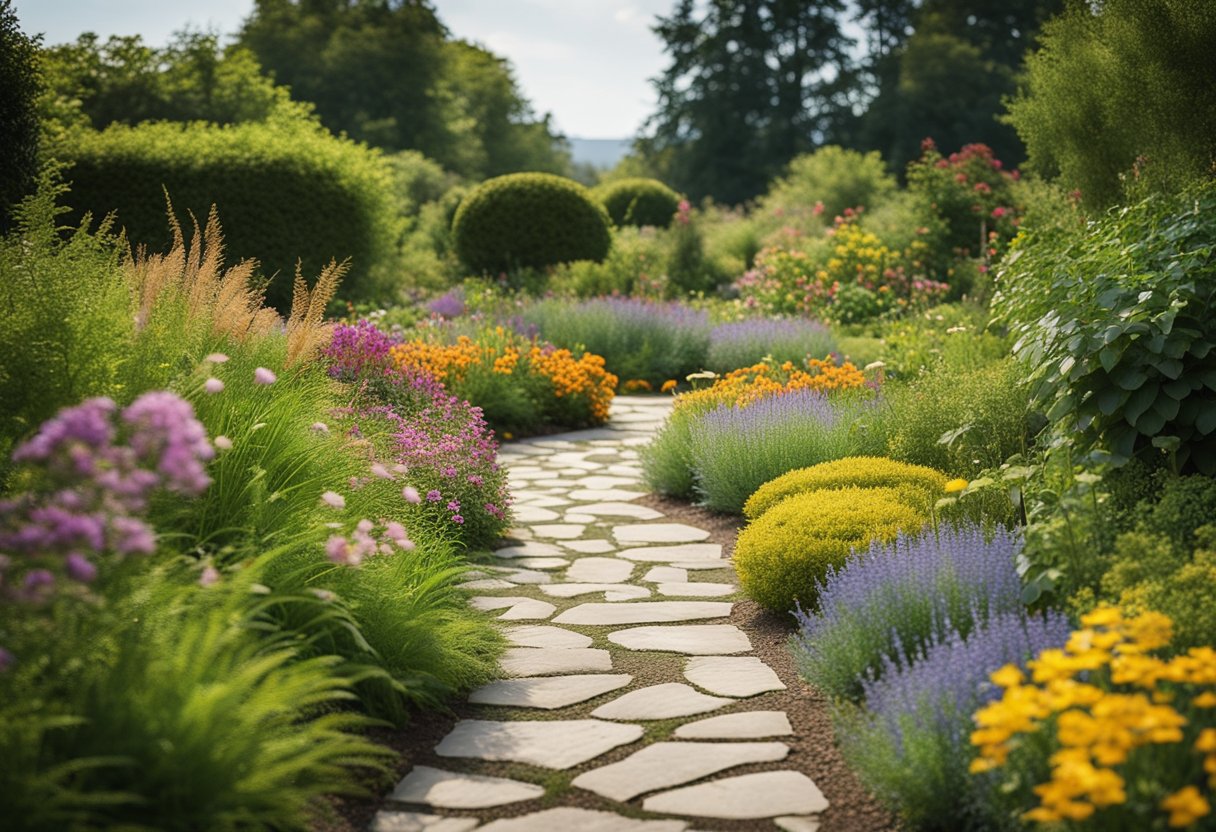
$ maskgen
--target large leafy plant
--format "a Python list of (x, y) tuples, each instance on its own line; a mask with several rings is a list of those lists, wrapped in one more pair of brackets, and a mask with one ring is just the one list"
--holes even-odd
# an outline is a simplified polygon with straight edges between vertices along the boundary
[(1168, 455), (1176, 469), (1216, 473), (1216, 321), (1211, 312), (1216, 289), (1216, 185), (1206, 183), (1175, 197), (1152, 197), (1091, 222), (1081, 235), (1058, 231), (1022, 239), (1006, 259), (998, 279), (1000, 290), (993, 303), (998, 317), (1019, 335), (1013, 351), (1030, 369), (1035, 395), (1046, 408), (1059, 436), (1086, 451), (1099, 447), (1119, 459)]

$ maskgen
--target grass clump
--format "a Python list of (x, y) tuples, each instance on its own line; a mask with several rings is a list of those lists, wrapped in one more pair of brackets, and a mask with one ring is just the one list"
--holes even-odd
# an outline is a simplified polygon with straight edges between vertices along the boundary
[(744, 516), (754, 520), (786, 498), (803, 492), (850, 487), (910, 487), (923, 490), (930, 501), (941, 493), (948, 479), (940, 472), (923, 466), (913, 465), (881, 457), (846, 457), (792, 471), (767, 482), (752, 493), (743, 508)]

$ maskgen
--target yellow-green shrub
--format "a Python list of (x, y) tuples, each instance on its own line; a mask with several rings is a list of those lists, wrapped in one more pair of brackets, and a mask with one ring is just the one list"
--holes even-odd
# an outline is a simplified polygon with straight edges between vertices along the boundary
[(788, 497), (805, 492), (853, 487), (860, 488), (893, 488), (911, 492), (920, 491), (932, 497), (927, 501), (930, 506), (942, 493), (947, 480), (947, 475), (931, 468), (904, 463), (882, 457), (846, 457), (789, 472), (764, 484), (750, 497), (744, 507), (744, 516), (754, 520)]
[(909, 504), (906, 495), (893, 488), (866, 488), (849, 487), (794, 495), (782, 501), (749, 524), (739, 535), (734, 554), (734, 562), (744, 591), (761, 605), (773, 610), (788, 611), (796, 604), (813, 609), (817, 603), (818, 586), (825, 578), (828, 570), (843, 564), (854, 548), (865, 547), (874, 539), (890, 541), (901, 532), (918, 532), (928, 520), (928, 513)]

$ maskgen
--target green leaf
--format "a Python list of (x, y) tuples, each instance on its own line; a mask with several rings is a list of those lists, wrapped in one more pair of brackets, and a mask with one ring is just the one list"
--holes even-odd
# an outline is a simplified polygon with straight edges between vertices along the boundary
[(1166, 359), (1159, 362), (1156, 366), (1159, 371), (1168, 378), (1173, 379), (1178, 379), (1182, 374), (1184, 367), (1181, 361), (1174, 359)]
[(1112, 371), (1118, 363), (1123, 353), (1123, 348), (1108, 346), (1101, 349), (1098, 356), (1100, 364), (1108, 373)]
[(1195, 420), (1195, 427), (1202, 435), (1210, 435), (1216, 428), (1216, 406), (1209, 405), (1203, 408)]
[(1168, 396), (1162, 396), (1158, 395), (1153, 403), (1153, 410), (1155, 411), (1167, 421), (1174, 419), (1178, 414), (1180, 404), (1178, 400)]
[(1099, 411), (1105, 416), (1109, 416), (1115, 413), (1128, 399), (1131, 394), (1116, 387), (1107, 387), (1096, 395), (1095, 401)]
[(1165, 393), (1172, 398), (1181, 401), (1188, 395), (1193, 388), (1192, 382), (1186, 379), (1169, 382), (1162, 387)]
[(1161, 435), (1153, 438), (1152, 443), (1153, 447), (1159, 448), (1171, 452), (1177, 451), (1181, 444), (1181, 439), (1176, 436)]
[(1147, 374), (1142, 371), (1137, 367), (1133, 366), (1117, 368), (1111, 375), (1112, 380), (1121, 388), (1128, 391), (1134, 391), (1138, 389), (1146, 382), (1148, 378)]
[(1154, 409), (1149, 409), (1136, 421), (1135, 426), (1138, 431), (1147, 436), (1153, 436), (1159, 433), (1164, 427), (1167, 420), (1159, 413)]
[(1125, 406), (1123, 414), (1129, 423), (1136, 424), (1141, 416), (1153, 405), (1158, 393), (1156, 385), (1146, 385), (1130, 395)]

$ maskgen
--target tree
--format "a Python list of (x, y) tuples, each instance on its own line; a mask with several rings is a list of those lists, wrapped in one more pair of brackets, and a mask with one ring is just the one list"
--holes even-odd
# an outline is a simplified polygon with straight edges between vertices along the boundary
[(722, 202), (737, 203), (757, 195), (793, 156), (815, 147), (834, 132), (848, 113), (850, 82), (849, 40), (840, 31), (844, 0), (710, 0), (701, 13), (695, 0), (681, 0), (670, 17), (660, 18), (655, 28), (672, 62), (655, 84), (660, 107), (647, 123), (638, 148), (670, 185), (697, 198), (710, 195)]
[(569, 162), (562, 138), (554, 133), (547, 118), (536, 119), (519, 90), (507, 61), (478, 46), (453, 40), (427, 0), (256, 0), (254, 11), (241, 30), (240, 42), (249, 47), (279, 82), (288, 85), (296, 97), (314, 103), (325, 126), (387, 150), (415, 149), (464, 176), (481, 177), (522, 169), (564, 171)]
[(1047, 175), (1058, 175), (1064, 187), (1080, 189), (1083, 200), (1091, 207), (1103, 207), (1143, 191), (1175, 192), (1191, 181), (1216, 174), (1216, 87), (1213, 83), (1213, 51), (1216, 47), (1216, 4), (1208, 0), (1105, 0), (1097, 6), (1074, 0), (1066, 13), (1046, 25), (1040, 50), (1028, 60), (1025, 85), (1009, 105), (1009, 119), (1026, 145), (1032, 167)]
[(42, 85), (38, 71), (38, 39), (27, 36), (21, 30), (10, 0), (0, 0), (0, 163), (0, 232), (7, 231), (10, 225), (10, 207), (32, 191), (38, 168), (38, 149), (39, 129), (36, 104)]

